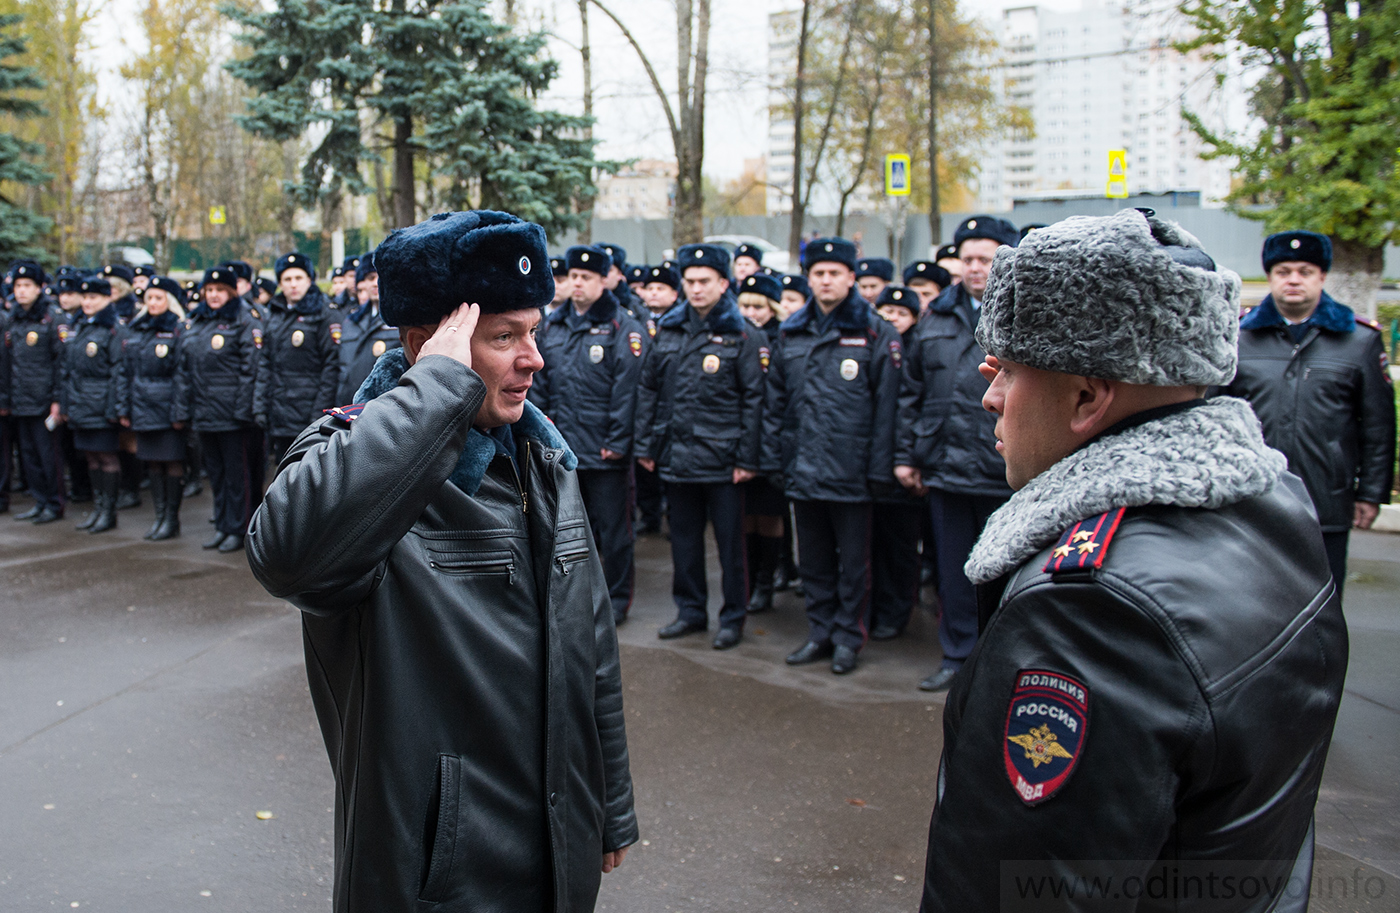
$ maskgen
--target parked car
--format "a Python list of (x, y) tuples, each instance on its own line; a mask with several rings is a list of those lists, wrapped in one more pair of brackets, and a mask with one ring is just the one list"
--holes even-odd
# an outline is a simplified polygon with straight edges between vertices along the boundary
[(153, 267), (155, 263), (153, 255), (144, 249), (136, 246), (116, 246), (108, 249), (107, 263), (122, 263), (134, 267), (146, 266)]
[(749, 244), (762, 250), (762, 265), (781, 273), (789, 273), (790, 257), (787, 251), (764, 239), (755, 236), (737, 235), (716, 235), (704, 237), (705, 243), (715, 244), (724, 247), (732, 254), (735, 249), (742, 244)]

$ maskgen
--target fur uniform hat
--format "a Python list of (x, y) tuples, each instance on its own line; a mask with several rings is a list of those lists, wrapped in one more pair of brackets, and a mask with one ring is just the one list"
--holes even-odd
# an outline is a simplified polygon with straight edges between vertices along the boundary
[(414, 226), (395, 230), (372, 254), (378, 270), (381, 314), (390, 326), (405, 327), (435, 325), (463, 303), (478, 303), (484, 315), (546, 306), (554, 300), (554, 285), (543, 228), (507, 213), (483, 210), (440, 213)]
[(597, 244), (598, 248), (608, 255), (611, 260), (612, 265), (617, 267), (621, 271), (625, 271), (627, 263), (627, 251), (620, 246), (608, 243)]
[(79, 285), (78, 291), (85, 294), (96, 294), (110, 296), (113, 292), (109, 281), (105, 277), (98, 276), (85, 279)]
[(747, 257), (753, 260), (757, 264), (762, 265), (763, 250), (756, 246), (748, 244), (740, 244), (734, 249), (733, 258), (735, 261), (741, 257)]
[(104, 267), (102, 275), (108, 279), (115, 278), (121, 279), (129, 284), (135, 279), (135, 273), (132, 268), (123, 264), (112, 264)]
[(866, 258), (858, 261), (856, 270), (857, 278), (870, 277), (878, 278), (886, 282), (893, 281), (895, 267), (893, 262), (886, 258)]
[(346, 272), (343, 266), (334, 266), (330, 274), (332, 279), (343, 277)]
[(237, 278), (251, 283), (254, 277), (254, 272), (250, 264), (245, 261), (239, 260), (231, 260), (226, 262), (222, 265), (232, 270)]
[(341, 265), (346, 274), (353, 275), (358, 268), (363, 257), (363, 255), (350, 254), (345, 256)]
[(626, 275), (626, 281), (628, 285), (644, 282), (648, 267), (644, 265), (635, 265), (628, 268)]
[[(236, 292), (236, 275), (229, 267), (221, 266), (206, 270), (200, 284), (200, 288), (213, 284), (221, 284)], [(280, 277), (281, 270), (279, 267), (278, 273)]]
[(153, 275), (148, 289), (158, 289), (166, 293), (177, 303), (183, 306), (186, 302), (185, 292), (177, 281), (165, 276)]
[(794, 291), (799, 293), (805, 298), (809, 298), (811, 294), (810, 286), (802, 275), (786, 274), (779, 279), (783, 291)]
[(555, 257), (550, 259), (550, 263), (552, 275), (557, 278), (562, 276), (567, 277), (568, 273), (568, 265), (566, 260), (561, 257)]
[(721, 246), (712, 244), (689, 244), (681, 247), (677, 252), (677, 264), (683, 279), (687, 268), (700, 266), (712, 269), (725, 279), (730, 278), (730, 266), (731, 260), (729, 252)]
[[(261, 277), (254, 281), (254, 285), (262, 291), (270, 295), (275, 295), (277, 291), (277, 285), (271, 278)], [(188, 284), (193, 286), (193, 283)]]
[(935, 262), (947, 259), (959, 259), (957, 247), (955, 244), (948, 244), (938, 248), (934, 257)]
[(144, 265), (135, 267), (134, 272), (134, 277), (152, 277), (156, 275), (153, 267)]
[(813, 239), (808, 242), (802, 254), (802, 268), (807, 272), (816, 264), (822, 262), (835, 262), (844, 265), (854, 272), (857, 268), (857, 252), (854, 244), (846, 239), (835, 237)]
[(678, 291), (680, 287), (680, 278), (675, 270), (663, 264), (659, 266), (644, 267), (644, 276), (641, 281), (645, 284), (658, 283), (666, 285)]
[(740, 283), (739, 292), (760, 294), (775, 302), (781, 302), (782, 286), (776, 278), (761, 274), (755, 274), (747, 277)]
[(1271, 235), (1265, 239), (1262, 254), (1263, 265), (1266, 274), (1272, 270), (1273, 266), (1281, 262), (1307, 262), (1316, 265), (1324, 272), (1330, 271), (1332, 259), (1332, 245), (1328, 236), (1308, 231), (1290, 231)]
[(934, 262), (923, 260), (912, 263), (904, 269), (902, 278), (906, 287), (917, 278), (935, 283), (940, 290), (948, 288), (952, 283), (952, 275), (944, 268), (939, 266)]
[(1240, 282), (1236, 273), (1218, 269), (1196, 239), (1173, 222), (1157, 219), (1151, 211), (1125, 210), (1108, 217), (1072, 217), (1031, 233), (1020, 247), (999, 249), (992, 265), (976, 334), (978, 343), (989, 354), (1043, 370), (1156, 386), (1213, 385), (1229, 383), (1236, 371)]
[(23, 259), (15, 261), (10, 269), (12, 281), (23, 278), (31, 280), (40, 286), (44, 286), (49, 280), (42, 266), (34, 260)]
[(365, 281), (372, 275), (377, 275), (378, 270), (375, 264), (374, 253), (371, 252), (360, 256), (354, 275), (356, 284)]
[(994, 241), (1000, 245), (1016, 247), (1020, 239), (1020, 233), (1013, 224), (1006, 220), (988, 215), (975, 215), (963, 221), (956, 230), (954, 236), (954, 248), (959, 251), (963, 242), (974, 239), (985, 239)]
[(884, 306), (893, 306), (902, 307), (913, 313), (917, 319), (920, 312), (920, 300), (916, 292), (907, 288), (896, 286), (887, 286), (879, 295), (874, 305), (877, 309)]
[(283, 255), (275, 263), (274, 274), (280, 283), (281, 277), (286, 270), (294, 268), (304, 270), (314, 283), (316, 276), (316, 270), (309, 258), (302, 254), (294, 251)]
[(608, 275), (612, 264), (611, 257), (599, 248), (591, 246), (577, 245), (568, 249), (565, 258), (568, 270), (580, 269), (594, 272), (605, 277)]

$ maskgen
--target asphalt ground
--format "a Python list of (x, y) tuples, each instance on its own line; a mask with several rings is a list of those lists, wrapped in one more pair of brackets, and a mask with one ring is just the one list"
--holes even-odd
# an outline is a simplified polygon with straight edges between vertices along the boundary
[[(119, 529), (96, 537), (72, 530), (73, 519), (39, 528), (0, 516), (0, 898), (0, 911), (67, 909), (146, 912), (328, 910), (332, 867), (331, 774), (307, 693), (297, 613), (260, 590), (240, 553), (221, 555), (199, 549), (210, 504), (208, 492), (186, 503), (184, 537), (167, 543), (143, 543), (150, 506), (122, 512)], [(869, 644), (854, 675), (836, 677), (824, 663), (789, 669), (781, 658), (804, 640), (805, 623), (796, 594), (781, 594), (774, 612), (750, 618), (743, 644), (718, 652), (701, 635), (661, 643), (654, 631), (671, 619), (669, 550), (663, 537), (638, 542), (637, 600), (620, 633), (629, 741), (643, 841), (604, 883), (598, 909), (608, 911), (916, 911), (941, 737), (941, 699), (914, 688), (939, 659), (932, 614), (922, 609), (900, 641)], [(1346, 605), (1353, 641), (1348, 683), (1318, 807), (1318, 873), (1312, 910), (1400, 910), (1400, 610), (1400, 535), (1355, 535)]]

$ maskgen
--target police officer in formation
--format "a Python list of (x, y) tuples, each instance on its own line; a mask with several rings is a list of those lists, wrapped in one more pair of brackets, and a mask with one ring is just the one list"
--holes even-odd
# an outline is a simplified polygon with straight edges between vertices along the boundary
[[(651, 317), (648, 323), (648, 332), (655, 339), (659, 320), (676, 305), (679, 298), (680, 280), (675, 270), (668, 265), (640, 266), (642, 283), (639, 295)], [(662, 530), (664, 510), (664, 485), (654, 468), (654, 460), (638, 458), (635, 465), (635, 481), (637, 505), (640, 524), (637, 531), (639, 535), (658, 533)]]
[(354, 402), (357, 391), (374, 366), (375, 361), (387, 351), (401, 346), (398, 329), (387, 325), (380, 310), (378, 274), (372, 253), (361, 256), (356, 275), (356, 282), (359, 307), (344, 314), (342, 323), (330, 323), (332, 339), (339, 342), (340, 370), (338, 390), (335, 400), (337, 404), (348, 404)]
[(94, 508), (76, 528), (97, 534), (117, 527), (117, 503), (121, 481), (121, 465), (118, 455), (117, 381), (122, 368), (122, 330), (112, 286), (107, 278), (95, 277), (80, 282), (82, 319), (77, 322), (72, 337), (65, 345), (64, 374), (60, 405), (63, 419), (73, 431), (74, 446), (85, 455), (94, 490)]
[(741, 283), (750, 276), (762, 270), (762, 250), (756, 246), (748, 244), (741, 244), (734, 249), (732, 273), (736, 283)]
[(538, 335), (544, 368), (535, 374), (529, 394), (531, 401), (553, 420), (578, 457), (578, 479), (609, 588), (616, 622), (624, 621), (631, 605), (634, 583), (631, 466), (638, 383), (648, 339), (645, 326), (626, 311), (606, 285), (611, 271), (621, 280), (612, 256), (593, 246), (571, 246), (566, 256), (571, 286), (571, 302), (549, 316)]
[(723, 596), (713, 648), (726, 650), (740, 643), (749, 603), (744, 530), (744, 484), (754, 478), (759, 468), (764, 375), (759, 353), (765, 336), (744, 320), (730, 285), (730, 256), (724, 248), (708, 244), (683, 245), (676, 257), (682, 266), (686, 303), (671, 309), (658, 321), (656, 339), (644, 363), (637, 400), (635, 445), (638, 459), (647, 470), (657, 471), (665, 485), (669, 507), (676, 619), (659, 630), (659, 638), (668, 639), (708, 630), (704, 532), (712, 523), (720, 562)]
[[(16, 519), (46, 524), (63, 517), (65, 505), (62, 456), (55, 429), (61, 410), (63, 341), (61, 328), (70, 325), (62, 311), (43, 291), (48, 279), (40, 264), (24, 259), (12, 267), (14, 305), (3, 319), (4, 346), (0, 356), (0, 417), (16, 433), (26, 483), (35, 502), (31, 508), (16, 515)], [(10, 487), (11, 444), (8, 435), (0, 434), (4, 447), (0, 459), (0, 501), (7, 510)]]
[(894, 262), (886, 258), (863, 258), (857, 261), (856, 275), (858, 292), (872, 307), (876, 305), (880, 295), (893, 281), (895, 268)]
[(305, 255), (293, 251), (276, 262), (275, 273), (281, 290), (272, 300), (265, 315), (252, 409), (255, 423), (267, 433), (273, 459), (280, 460), (298, 434), (336, 404), (342, 359), (331, 328), (334, 320), (323, 292), (314, 284), (315, 268)]

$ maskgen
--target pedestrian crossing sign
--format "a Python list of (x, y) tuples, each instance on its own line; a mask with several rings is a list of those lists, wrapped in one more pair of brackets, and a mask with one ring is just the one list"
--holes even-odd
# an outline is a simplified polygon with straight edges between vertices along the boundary
[(1106, 192), (1106, 198), (1125, 198), (1129, 196), (1127, 186), (1127, 154), (1125, 149), (1110, 149), (1108, 153), (1108, 178)]
[(885, 156), (885, 193), (889, 196), (906, 196), (911, 194), (911, 160), (908, 155), (898, 154), (894, 154)]
[(209, 212), (209, 222), (213, 225), (222, 225), (226, 223), (226, 211), (224, 206), (211, 206)]

